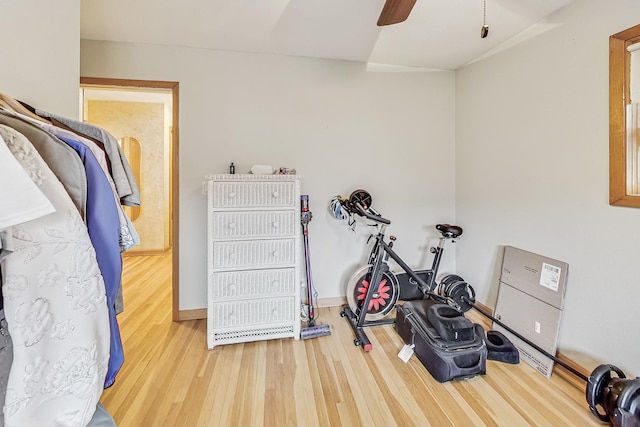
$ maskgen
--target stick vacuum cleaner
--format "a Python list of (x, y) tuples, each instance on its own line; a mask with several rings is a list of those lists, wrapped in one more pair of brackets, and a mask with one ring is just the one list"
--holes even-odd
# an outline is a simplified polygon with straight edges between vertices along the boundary
[(308, 306), (308, 318), (307, 327), (301, 329), (300, 336), (302, 340), (330, 335), (331, 331), (329, 325), (316, 325), (315, 313), (313, 297), (314, 291), (312, 282), (309, 251), (308, 234), (308, 225), (312, 218), (312, 214), (309, 208), (309, 195), (301, 195), (301, 221), (303, 233), (305, 256), (305, 263), (307, 288)]

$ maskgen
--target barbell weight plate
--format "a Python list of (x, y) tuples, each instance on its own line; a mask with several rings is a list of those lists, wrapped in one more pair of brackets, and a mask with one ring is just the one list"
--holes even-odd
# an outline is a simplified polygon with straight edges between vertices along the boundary
[(620, 369), (613, 365), (603, 364), (594, 369), (587, 381), (586, 396), (587, 402), (592, 413), (599, 419), (604, 422), (610, 422), (609, 417), (605, 414), (600, 413), (597, 407), (599, 405), (604, 407), (604, 403), (606, 387), (612, 379), (611, 372), (615, 372), (619, 378), (625, 378), (625, 374)]
[(475, 303), (475, 292), (471, 286), (465, 281), (461, 280), (456, 282), (451, 283), (447, 286), (446, 293), (444, 296), (449, 298), (455, 302), (459, 306), (461, 311), (465, 312), (471, 309), (472, 305), (471, 304)]
[(348, 200), (351, 206), (355, 206), (356, 203), (360, 203), (361, 206), (366, 210), (372, 206), (372, 198), (369, 192), (363, 189), (359, 189), (352, 192)]

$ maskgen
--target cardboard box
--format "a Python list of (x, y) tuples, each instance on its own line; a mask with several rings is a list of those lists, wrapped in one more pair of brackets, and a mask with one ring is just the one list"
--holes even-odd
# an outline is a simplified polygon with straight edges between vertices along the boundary
[[(494, 317), (501, 322), (549, 354), (555, 355), (565, 297), (568, 269), (567, 263), (510, 246), (505, 246), (497, 301)], [(507, 331), (494, 322), (493, 328), (502, 332), (515, 344), (519, 351), (521, 359), (532, 366), (546, 377), (550, 377), (554, 361)]]

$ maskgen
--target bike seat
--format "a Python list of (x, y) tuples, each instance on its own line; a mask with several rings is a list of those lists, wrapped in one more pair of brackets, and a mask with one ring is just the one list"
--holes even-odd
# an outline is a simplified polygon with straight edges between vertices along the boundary
[(438, 224), (437, 223), (436, 228), (445, 238), (456, 238), (460, 236), (463, 232), (462, 228), (458, 226), (447, 224)]

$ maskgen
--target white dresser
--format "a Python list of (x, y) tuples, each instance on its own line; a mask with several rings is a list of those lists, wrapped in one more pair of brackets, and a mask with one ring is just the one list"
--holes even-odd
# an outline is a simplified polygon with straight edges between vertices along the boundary
[(300, 211), (300, 177), (295, 175), (279, 175), (221, 174), (205, 176), (208, 182), (208, 271), (207, 340), (209, 350), (217, 345), (289, 337), (299, 339), (300, 327), (300, 296), (302, 259)]

